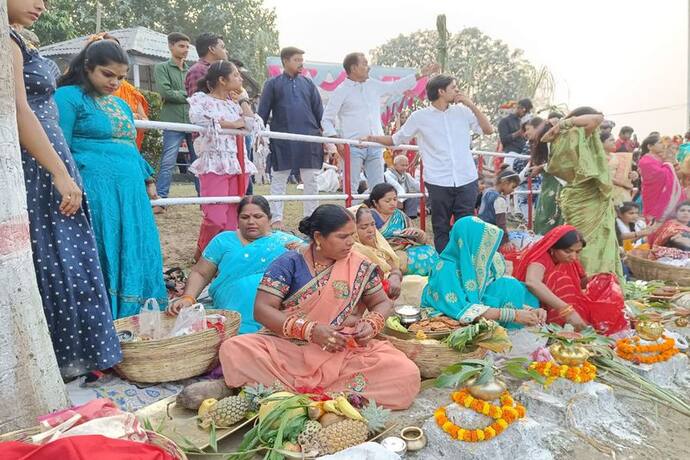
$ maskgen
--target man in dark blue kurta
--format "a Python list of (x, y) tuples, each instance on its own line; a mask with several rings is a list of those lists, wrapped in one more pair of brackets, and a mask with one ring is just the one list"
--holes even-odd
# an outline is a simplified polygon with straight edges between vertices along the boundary
[[(320, 122), (323, 111), (322, 101), (314, 82), (302, 75), (304, 51), (293, 47), (281, 49), (281, 59), (284, 70), (282, 74), (267, 81), (264, 86), (257, 113), (270, 127), (271, 131), (320, 136), (321, 132)], [(322, 168), (323, 160), (323, 144), (271, 139), (270, 144), (271, 186), (270, 191), (273, 196), (286, 194), (287, 181), (292, 169), (299, 169), (304, 186), (304, 195), (318, 195), (316, 175)], [(274, 228), (283, 228), (283, 201), (271, 202), (272, 222)], [(315, 201), (303, 201), (305, 217), (310, 215), (319, 203)]]

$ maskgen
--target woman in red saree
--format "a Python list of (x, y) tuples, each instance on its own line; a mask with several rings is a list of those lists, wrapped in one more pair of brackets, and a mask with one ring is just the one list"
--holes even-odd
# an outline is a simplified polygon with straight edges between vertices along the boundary
[(515, 278), (525, 282), (528, 288), (539, 300), (548, 313), (547, 322), (562, 324), (569, 323), (579, 329), (590, 325), (600, 332), (609, 335), (628, 329), (628, 322), (624, 315), (624, 298), (616, 276), (609, 273), (588, 277), (578, 259), (579, 254), (586, 242), (574, 226), (562, 225), (551, 230), (539, 241), (524, 253), (514, 273)]
[(404, 409), (410, 406), (420, 388), (420, 374), (415, 364), (388, 342), (373, 339), (380, 331), (392, 305), (382, 288), (382, 274), (376, 266), (352, 250), (356, 228), (353, 216), (342, 207), (335, 205), (322, 205), (300, 223), (300, 231), (310, 236), (313, 243), (299, 251), (285, 253), (271, 264), (259, 286), (254, 307), (254, 318), (265, 327), (258, 334), (247, 334), (229, 339), (221, 345), (220, 358), (226, 385), (232, 388), (257, 383), (268, 385), (278, 382), (293, 392), (301, 388), (322, 388), (328, 392), (357, 392), (390, 409)]
[(676, 161), (668, 155), (666, 146), (662, 143), (661, 138), (658, 134), (651, 134), (641, 144), (642, 156), (638, 164), (642, 181), (641, 185), (643, 212), (644, 217), (659, 221), (663, 221), (671, 217), (678, 204), (686, 199), (686, 193), (679, 181), (677, 174), (671, 161)]

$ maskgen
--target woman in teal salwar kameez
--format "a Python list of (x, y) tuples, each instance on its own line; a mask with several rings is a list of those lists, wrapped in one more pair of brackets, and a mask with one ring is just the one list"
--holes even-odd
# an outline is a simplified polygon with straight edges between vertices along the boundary
[[(91, 210), (91, 217), (98, 253), (92, 255), (100, 260), (109, 296), (113, 318), (120, 318), (138, 314), (141, 305), (149, 298), (155, 298), (163, 307), (167, 302), (167, 293), (163, 278), (162, 257), (158, 232), (149, 199), (156, 194), (147, 191), (155, 188), (152, 177), (154, 171), (137, 150), (133, 114), (124, 101), (111, 95), (127, 73), (128, 65), (127, 54), (113, 41), (98, 41), (90, 44), (74, 58), (67, 73), (60, 78), (55, 96), (60, 118), (59, 123), (83, 180), (85, 193)], [(74, 241), (75, 248), (81, 242)]]
[(502, 256), (498, 252), (503, 234), (502, 230), (475, 217), (468, 216), (457, 221), (452, 228), (448, 245), (440, 255), (440, 260), (432, 271), (422, 297), (422, 306), (431, 308), (465, 324), (470, 323), (481, 317), (499, 321), (504, 326), (512, 328), (543, 323), (546, 317), (546, 311), (538, 308), (540, 302), (527, 289), (525, 285), (514, 278), (505, 276), (506, 266)]

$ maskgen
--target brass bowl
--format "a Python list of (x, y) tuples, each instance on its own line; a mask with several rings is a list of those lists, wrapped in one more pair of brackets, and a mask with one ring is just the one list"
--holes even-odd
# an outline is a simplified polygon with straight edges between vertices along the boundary
[(585, 363), (591, 354), (584, 346), (576, 344), (568, 345), (558, 342), (549, 346), (549, 350), (553, 358), (558, 364), (570, 366), (580, 366)]
[(494, 378), (488, 382), (483, 384), (476, 384), (477, 377), (467, 380), (466, 385), (469, 392), (473, 397), (487, 401), (492, 401), (497, 399), (505, 392), (507, 387), (504, 382), (496, 378)]
[(427, 438), (425, 434), (421, 428), (413, 426), (409, 426), (402, 429), (400, 435), (401, 438), (406, 442), (407, 452), (413, 452), (418, 451), (426, 447), (427, 443)]
[(646, 320), (642, 320), (637, 322), (635, 329), (639, 337), (644, 340), (649, 341), (656, 341), (662, 336), (665, 329), (663, 324), (659, 321)]
[(682, 328), (687, 327), (689, 323), (688, 319), (684, 317), (679, 317), (675, 319), (675, 325)]

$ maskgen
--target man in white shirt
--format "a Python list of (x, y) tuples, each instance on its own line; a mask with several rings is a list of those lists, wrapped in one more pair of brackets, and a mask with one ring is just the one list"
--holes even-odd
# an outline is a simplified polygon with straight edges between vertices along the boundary
[[(385, 182), (392, 185), (396, 190), (398, 195), (406, 193), (416, 193), (420, 191), (420, 186), (419, 181), (408, 172), (409, 166), (409, 161), (407, 155), (401, 154), (395, 157), (393, 161), (393, 168), (388, 168), (384, 174)], [(402, 205), (402, 209), (407, 216), (415, 219), (418, 215), (419, 198), (400, 198), (399, 196), (398, 200)]]
[(467, 96), (458, 90), (456, 80), (451, 76), (439, 75), (430, 80), (426, 87), (427, 96), (431, 102), (431, 106), (414, 112), (398, 132), (391, 136), (369, 136), (365, 139), (387, 145), (397, 145), (406, 143), (416, 136), (424, 168), (424, 179), (431, 203), (432, 223), (436, 250), (441, 253), (449, 241), (451, 215), (457, 220), (464, 216), (473, 215), (478, 193), (478, 172), (470, 149), (471, 133), (491, 134), (494, 130), (489, 120)]
[[(344, 58), (343, 65), (348, 77), (342, 82), (330, 96), (321, 121), (324, 136), (357, 139), (371, 135), (383, 135), (381, 116), (381, 100), (382, 96), (401, 94), (414, 88), (418, 77), (412, 74), (392, 82), (384, 82), (370, 78), (368, 61), (363, 53), (350, 53)], [(359, 147), (351, 146), (351, 191), (357, 190), (363, 168), (370, 189), (379, 183), (384, 182), (383, 157), (383, 149), (378, 147)], [(437, 69), (439, 65), (431, 65), (424, 68), (421, 76), (425, 76)], [(338, 144), (338, 150), (342, 156), (343, 146)], [(336, 125), (340, 128), (338, 133)]]

